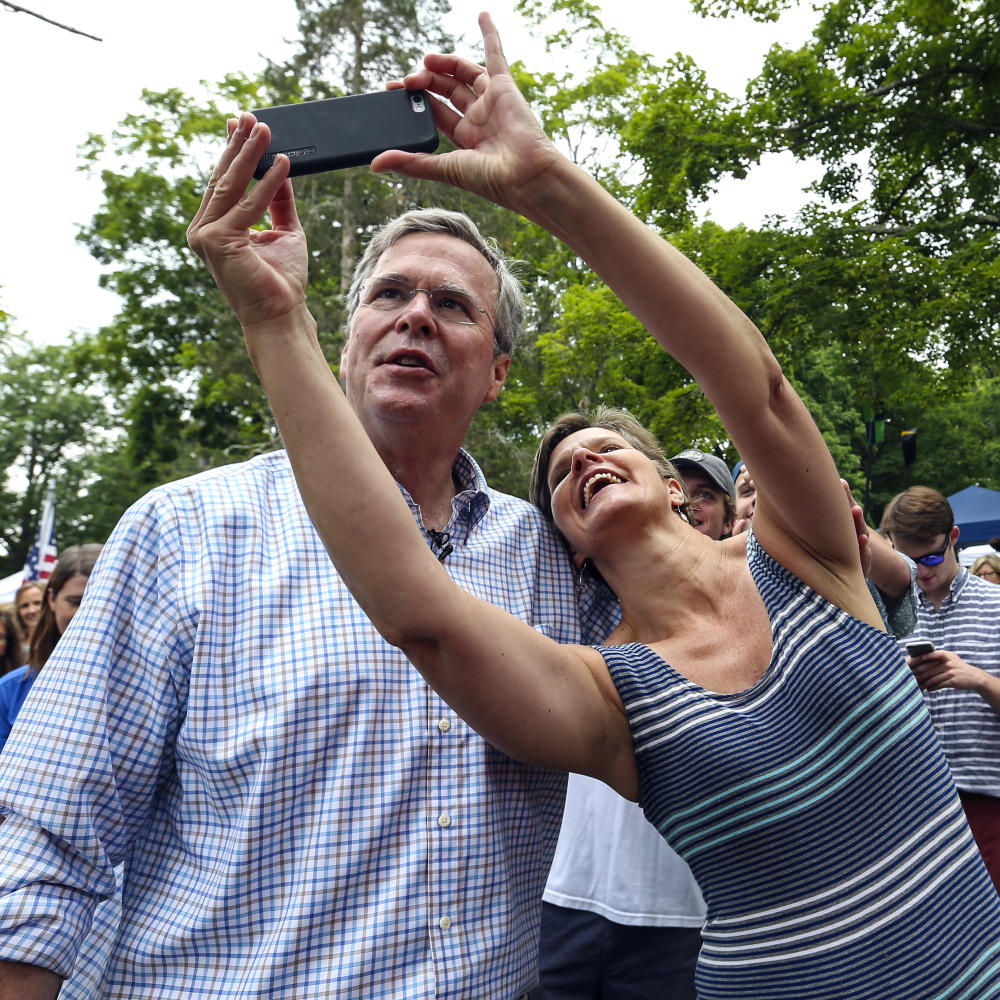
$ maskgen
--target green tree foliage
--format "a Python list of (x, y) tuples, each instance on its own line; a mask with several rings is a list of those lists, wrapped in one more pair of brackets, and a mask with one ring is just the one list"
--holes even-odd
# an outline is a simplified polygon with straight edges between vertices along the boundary
[(35, 536), (40, 511), (50, 483), (57, 489), (56, 534), (60, 547), (80, 541), (103, 541), (106, 534), (100, 515), (103, 507), (101, 478), (95, 474), (95, 466), (114, 444), (108, 429), (112, 421), (105, 406), (102, 386), (77, 372), (73, 345), (31, 346), (24, 338), (5, 337), (5, 362), (0, 374), (0, 398), (3, 402), (3, 418), (0, 422), (0, 465), (7, 473), (0, 487), (0, 506), (6, 514), (0, 525), (0, 578), (14, 573), (23, 566)]
[[(843, 469), (863, 469), (868, 456), (862, 411), (873, 408), (885, 412), (891, 432), (873, 450), (872, 491), (877, 507), (903, 486), (898, 429), (920, 426), (920, 454), (940, 456), (927, 480), (949, 494), (971, 482), (994, 483), (996, 467), (973, 441), (991, 426), (988, 406), (998, 353), (997, 298), (997, 180), (1000, 91), (995, 2), (957, 3), (946, 0), (837, 0), (822, 6), (812, 39), (797, 49), (773, 47), (742, 102), (706, 89), (697, 69), (681, 60), (625, 131), (626, 146), (645, 163), (636, 203), (676, 237), (758, 324), (811, 406)], [(766, 153), (780, 150), (821, 163), (812, 201), (796, 220), (773, 219), (760, 232), (676, 231), (689, 222), (693, 208), (724, 175), (740, 177)], [(777, 0), (697, 0), (696, 8), (715, 17), (741, 12), (763, 20), (775, 19), (787, 4)], [(964, 401), (975, 430), (962, 436), (943, 415), (956, 399)]]
[[(545, 68), (513, 67), (543, 125), (564, 151), (694, 259), (756, 322), (816, 417), (839, 466), (860, 491), (869, 469), (872, 514), (904, 484), (899, 430), (919, 426), (918, 459), (908, 475), (950, 493), (972, 482), (997, 487), (998, 408), (997, 107), (996, 3), (939, 0), (836, 0), (823, 6), (813, 37), (798, 49), (773, 48), (743, 98), (710, 89), (702, 70), (681, 53), (661, 65), (602, 23), (599, 8), (585, 0), (519, 0), (518, 9), (550, 47)], [(62, 372), (84, 396), (106, 386), (108, 413), (69, 419), (90, 431), (62, 452), (62, 469), (79, 462), (78, 491), (92, 513), (72, 513), (73, 524), (110, 527), (127, 503), (153, 485), (276, 446), (266, 403), (242, 347), (240, 330), (203, 266), (186, 247), (185, 234), (224, 138), (226, 118), (237, 110), (375, 89), (416, 65), (423, 51), (453, 47), (441, 29), (445, 0), (297, 0), (300, 36), (288, 61), (270, 64), (260, 80), (231, 75), (196, 98), (176, 91), (143, 94), (143, 106), (108, 137), (91, 137), (84, 156), (104, 184), (105, 204), (81, 235), (124, 305), (112, 324), (40, 364)], [(357, 253), (374, 226), (411, 206), (439, 204), (466, 211), (521, 263), (529, 319), (504, 391), (474, 422), (468, 444), (498, 488), (523, 494), (536, 439), (547, 420), (566, 409), (602, 402), (627, 405), (674, 451), (693, 443), (734, 461), (731, 444), (701, 393), (578, 259), (539, 228), (466, 194), (358, 169), (296, 179), (296, 198), (311, 250), (309, 297), (325, 352), (335, 366), (343, 341), (343, 291)], [(811, 203), (793, 220), (774, 218), (757, 230), (697, 221), (699, 207), (724, 177), (743, 177), (769, 152), (786, 151), (821, 164)], [(783, 0), (697, 0), (705, 14), (776, 18)], [(863, 415), (869, 409), (885, 413), (886, 440), (869, 446)], [(11, 480), (4, 501), (30, 520), (39, 496), (22, 494)], [(15, 357), (31, 354), (0, 327), (0, 352)], [(24, 533), (9, 525), (3, 538), (9, 546)]]
[(454, 40), (443, 30), (442, 21), (451, 8), (446, 0), (296, 0), (299, 35), (294, 53), (283, 63), (270, 63), (268, 74), (272, 81), (294, 79), (306, 99), (333, 97), (383, 88), (387, 79), (396, 79), (418, 65), (426, 51), (450, 51)]
[(107, 269), (101, 282), (121, 296), (122, 307), (114, 320), (78, 349), (83, 368), (103, 374), (116, 397), (125, 425), (135, 494), (169, 478), (187, 474), (249, 452), (265, 438), (269, 416), (240, 343), (239, 329), (200, 261), (186, 246), (185, 227), (198, 206), (210, 166), (225, 133), (226, 107), (257, 106), (264, 94), (260, 85), (232, 76), (222, 83), (217, 99), (203, 103), (178, 91), (142, 94), (146, 111), (129, 115), (109, 139), (92, 136), (85, 149), (86, 161), (101, 173), (106, 203), (80, 235), (90, 251)]

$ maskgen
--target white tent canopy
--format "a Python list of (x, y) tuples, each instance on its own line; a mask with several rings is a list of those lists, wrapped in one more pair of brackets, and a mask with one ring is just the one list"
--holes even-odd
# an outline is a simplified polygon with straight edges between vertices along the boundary
[(15, 594), (23, 579), (23, 570), (22, 570), (4, 579), (0, 580), (0, 604), (13, 602)]

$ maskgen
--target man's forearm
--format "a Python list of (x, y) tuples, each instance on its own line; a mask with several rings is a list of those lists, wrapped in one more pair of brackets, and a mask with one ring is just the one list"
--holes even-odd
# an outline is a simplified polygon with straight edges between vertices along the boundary
[[(1000, 679), (987, 671), (982, 671), (984, 676), (983, 683), (976, 689), (980, 695), (998, 716), (1000, 713)], [(2, 1000), (2, 995), (0, 995), (0, 1000)]]
[(0, 960), (0, 1000), (55, 1000), (64, 980), (55, 973), (37, 966)]

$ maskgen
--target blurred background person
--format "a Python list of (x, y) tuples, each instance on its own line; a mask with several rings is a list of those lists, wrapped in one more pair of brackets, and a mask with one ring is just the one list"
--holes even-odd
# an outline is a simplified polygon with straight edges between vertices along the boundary
[(934, 651), (906, 658), (921, 688), (975, 839), (995, 885), (1000, 891), (1000, 589), (972, 573), (958, 561), (955, 546), (961, 533), (947, 498), (936, 489), (915, 485), (892, 499), (883, 514), (882, 526), (897, 550), (917, 563), (918, 606), (913, 638), (933, 643)]
[(743, 533), (748, 529), (754, 512), (756, 499), (756, 486), (745, 463), (741, 460), (736, 463), (732, 471), (732, 477), (734, 484), (735, 510), (735, 518), (732, 533), (737, 534)]
[(987, 554), (976, 559), (971, 568), (971, 573), (994, 584), (1000, 584), (1000, 556), (991, 554)]
[(719, 457), (689, 447), (669, 460), (680, 475), (688, 501), (689, 522), (701, 533), (714, 540), (730, 537), (736, 515), (734, 486), (728, 467)]
[[(62, 552), (39, 602), (41, 606), (29, 638), (28, 664), (16, 668), (0, 678), (0, 750), (5, 745), (15, 720), (35, 680), (79, 607), (87, 581), (102, 547), (99, 543), (70, 546)], [(17, 592), (16, 605), (19, 613), (22, 607), (22, 597), (30, 585), (26, 584)], [(42, 586), (36, 582), (35, 588)]]
[(43, 582), (36, 580), (24, 582), (19, 588), (15, 595), (14, 604), (17, 623), (25, 640), (29, 640), (33, 628), (41, 616), (45, 586)]
[[(97, 543), (69, 546), (60, 554), (45, 588), (39, 617), (30, 638), (27, 664), (0, 678), (0, 751), (5, 745), (17, 716), (34, 683), (80, 606), (88, 580), (103, 546)], [(62, 983), (59, 1000), (91, 1000), (98, 995), (111, 945), (119, 927), (121, 907), (122, 866), (115, 868), (115, 891), (112, 897), (101, 902), (95, 911), (90, 933), (81, 946), (72, 975)]]
[(25, 652), (20, 631), (13, 611), (5, 607), (0, 607), (0, 678), (25, 664)]

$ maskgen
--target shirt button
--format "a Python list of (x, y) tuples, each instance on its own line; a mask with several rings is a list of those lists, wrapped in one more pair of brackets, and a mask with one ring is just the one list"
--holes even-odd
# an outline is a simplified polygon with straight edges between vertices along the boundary
[(450, 826), (452, 821), (450, 816), (447, 814), (443, 814), (439, 816), (437, 821), (439, 826), (442, 828), (446, 828)]
[(443, 718), (438, 721), (437, 726), (442, 733), (446, 733), (450, 730), (451, 726), (451, 722), (448, 718)]
[(439, 919), (438, 924), (441, 930), (447, 931), (451, 926), (452, 922), (451, 917), (444, 916)]

